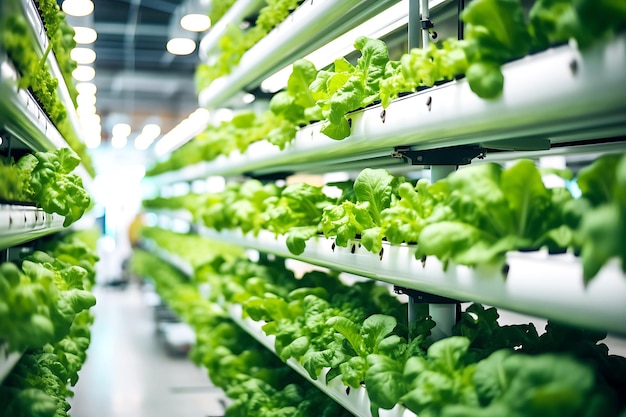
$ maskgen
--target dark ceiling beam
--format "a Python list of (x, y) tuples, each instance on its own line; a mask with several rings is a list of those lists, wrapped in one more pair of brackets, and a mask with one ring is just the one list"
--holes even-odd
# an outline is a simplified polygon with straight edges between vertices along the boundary
[[(142, 23), (142, 24), (136, 26), (135, 31), (135, 35), (140, 36), (144, 36), (167, 37), (168, 25)], [(119, 35), (125, 33), (127, 23), (115, 22), (106, 22), (96, 21), (93, 27), (99, 34), (108, 35)]]
[[(167, 13), (172, 14), (178, 5), (166, 1), (158, 0), (150, 0), (143, 3), (141, 7), (151, 8), (151, 9)], [(121, 0), (126, 3), (132, 4), (133, 0)]]

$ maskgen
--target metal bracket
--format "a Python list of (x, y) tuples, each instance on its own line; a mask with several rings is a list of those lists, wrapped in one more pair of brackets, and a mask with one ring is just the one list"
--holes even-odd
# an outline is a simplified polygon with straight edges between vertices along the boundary
[(487, 150), (477, 145), (468, 145), (466, 146), (461, 146), (445, 148), (422, 150), (414, 150), (409, 147), (396, 147), (391, 155), (394, 158), (401, 158), (405, 159), (413, 165), (467, 165), (475, 158), (484, 159)]
[(252, 171), (248, 172), (241, 174), (245, 177), (248, 177), (256, 179), (263, 183), (274, 182), (277, 180), (283, 180), (288, 177), (295, 173), (292, 171), (280, 171), (272, 173), (264, 174), (256, 174)]
[(413, 303), (428, 304), (459, 304), (461, 301), (437, 295), (398, 286), (394, 286), (394, 293), (408, 295)]
[(12, 155), (12, 138), (11, 134), (7, 131), (3, 129), (0, 129), (0, 148), (6, 148), (6, 155), (7, 159), (10, 159)]

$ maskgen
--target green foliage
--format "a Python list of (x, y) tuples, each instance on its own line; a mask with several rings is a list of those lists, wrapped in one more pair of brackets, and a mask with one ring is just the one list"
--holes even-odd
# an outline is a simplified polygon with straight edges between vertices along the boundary
[(37, 55), (37, 48), (33, 42), (33, 36), (29, 31), (28, 23), (22, 16), (13, 16), (2, 18), (3, 29), (0, 33), (0, 39), (5, 50), (20, 73), (18, 84), (19, 88), (28, 89), (32, 92), (39, 104), (68, 144), (80, 157), (84, 167), (92, 175), (96, 174), (84, 143), (80, 141), (76, 131), (67, 117), (67, 110), (58, 95), (59, 80), (52, 77), (46, 60), (49, 52), (54, 49), (55, 53), (62, 57), (59, 63), (71, 96), (75, 97), (75, 90), (71, 76), (71, 71), (76, 63), (68, 56), (73, 44), (73, 31), (64, 20), (56, 2), (40, 4), (46, 27), (55, 31), (47, 33), (50, 39), (48, 50), (41, 57)]
[[(355, 67), (341, 57), (330, 68), (315, 70), (312, 63), (301, 60), (296, 61), (286, 89), (275, 94), (271, 101), (271, 113), (277, 117), (272, 131), (263, 138), (283, 149), (293, 139), (299, 126), (321, 120), (323, 133), (332, 139), (343, 139), (350, 135), (352, 129), (346, 114), (367, 106), (380, 100), (384, 109), (401, 94), (414, 92), (417, 88), (430, 86), (464, 76), (473, 92), (483, 99), (497, 99), (502, 93), (505, 82), (501, 66), (535, 52), (575, 39), (581, 48), (585, 49), (598, 40), (607, 39), (626, 27), (626, 10), (620, 0), (603, 0), (599, 2), (588, 0), (536, 0), (527, 13), (519, 0), (476, 0), (467, 5), (461, 16), (465, 26), (465, 38), (461, 40), (450, 38), (430, 43), (424, 48), (414, 48), (396, 61), (389, 61), (386, 45), (378, 40), (361, 37), (355, 41), (355, 48), (362, 53)], [(200, 64), (197, 73), (197, 80), (204, 88), (214, 79), (229, 72), (246, 50), (264, 36), (259, 22), (245, 34), (241, 29), (232, 28), (222, 40), (224, 52), (214, 65)], [(269, 6), (261, 15), (282, 3), (280, 17), (269, 19), (268, 27), (284, 18), (288, 10), (296, 5), (292, 0), (285, 0)], [(194, 161), (190, 153), (190, 162)]]
[(83, 187), (82, 180), (78, 175), (70, 173), (81, 161), (74, 152), (67, 148), (62, 148), (52, 152), (39, 152), (25, 156), (25, 158), (34, 158), (38, 161), (31, 173), (31, 185), (37, 202), (47, 213), (57, 213), (65, 217), (63, 225), (67, 227), (80, 218), (91, 203), (90, 197)]
[(57, 342), (67, 335), (77, 315), (95, 305), (95, 299), (89, 291), (95, 280), (95, 263), (98, 259), (96, 255), (79, 242), (68, 236), (63, 240), (48, 247), (46, 252), (38, 250), (28, 257), (19, 265), (10, 262), (0, 263), (0, 338), (6, 342), (11, 351), (21, 351), (27, 348), (40, 348), (49, 343)]
[[(436, 256), (445, 266), (450, 262), (469, 266), (503, 264), (508, 251), (546, 249), (557, 252), (573, 249), (581, 253), (586, 283), (612, 258), (626, 259), (621, 241), (626, 232), (624, 228), (626, 200), (623, 191), (626, 187), (624, 155), (611, 155), (598, 159), (595, 163), (581, 171), (578, 180), (584, 197), (575, 200), (565, 187), (545, 188), (541, 172), (531, 160), (518, 160), (507, 168), (491, 163), (465, 167), (432, 184), (423, 179), (414, 184), (401, 177), (395, 177), (381, 169), (364, 169), (351, 184), (341, 184), (345, 189), (343, 195), (336, 200), (326, 196), (321, 188), (303, 184), (276, 187), (251, 180), (241, 183), (229, 183), (222, 193), (149, 202), (152, 207), (187, 208), (207, 226), (218, 230), (238, 228), (256, 234), (262, 229), (286, 236), (287, 246), (291, 253), (298, 255), (304, 252), (308, 240), (322, 234), (341, 247), (360, 244), (372, 253), (380, 253), (385, 240), (393, 244), (416, 244), (415, 257)], [(571, 173), (563, 172), (564, 176), (571, 177)]]
[[(256, 363), (266, 352), (250, 349), (235, 336), (240, 330), (228, 323), (222, 312), (231, 303), (242, 304), (243, 318), (258, 321), (265, 334), (275, 337), (274, 348), (281, 360), (296, 359), (314, 379), (319, 378), (324, 369), (326, 382), (340, 377), (344, 385), (357, 388), (366, 385), (374, 416), (379, 408), (390, 409), (400, 403), (421, 416), (500, 415), (550, 415), (562, 408), (567, 415), (578, 416), (602, 415), (615, 416), (626, 406), (618, 395), (626, 385), (626, 359), (609, 354), (607, 346), (598, 342), (607, 335), (548, 322), (545, 333), (538, 335), (533, 325), (500, 326), (496, 309), (473, 304), (464, 312), (451, 337), (432, 343), (428, 339), (433, 323), (426, 309), (421, 309), (410, 331), (411, 339), (407, 340), (406, 310), (386, 288), (371, 281), (346, 286), (334, 275), (315, 271), (296, 279), (284, 266), (282, 260), (254, 264), (242, 259), (203, 268), (187, 279), (152, 255), (138, 252), (136, 256), (147, 257), (142, 263), (157, 279), (159, 292), (164, 293), (185, 320), (203, 326), (193, 356), (206, 365), (213, 381), (239, 380), (226, 391), (237, 398), (231, 412), (266, 413), (265, 407), (274, 407), (274, 398), (299, 398), (300, 392), (285, 375), (279, 376), (282, 389), (276, 389), (276, 374), (261, 371)], [(199, 282), (208, 283), (211, 289), (208, 300), (201, 298), (193, 287)], [(242, 375), (245, 369), (256, 374), (254, 378)], [(292, 409), (281, 411), (272, 408), (274, 413), (293, 413)], [(580, 378), (581, 386), (574, 384)]]
[[(292, 278), (281, 278), (275, 266), (254, 265), (247, 261), (238, 260), (215, 266), (207, 266), (194, 277), (186, 277), (162, 260), (143, 250), (136, 250), (133, 255), (132, 262), (134, 271), (154, 280), (159, 293), (181, 318), (194, 328), (197, 341), (190, 354), (193, 361), (206, 367), (212, 382), (224, 390), (232, 400), (225, 414), (231, 416), (288, 416), (292, 415), (311, 416), (348, 416), (347, 412), (319, 391), (308, 386), (307, 382), (283, 363), (270, 351), (263, 347), (226, 316), (223, 308), (215, 302), (202, 297), (193, 282), (209, 282), (217, 299), (221, 286), (217, 283), (237, 280), (241, 292), (247, 285), (248, 290), (258, 293), (268, 289), (284, 293), (277, 285), (266, 288), (261, 280), (252, 278), (261, 276), (269, 280), (281, 280), (294, 286), (296, 281)], [(177, 255), (188, 256), (182, 249)], [(246, 284), (250, 279), (256, 282)]]
[(33, 168), (27, 159), (17, 164), (13, 160), (7, 161), (0, 158), (0, 176), (3, 180), (0, 183), (0, 199), (17, 202), (34, 202), (35, 198), (33, 194), (32, 186), (30, 184), (30, 173)]
[(210, 7), (209, 16), (211, 19), (212, 24), (217, 23), (230, 8), (235, 2), (235, 0), (224, 0), (217, 2), (211, 2)]
[(96, 255), (82, 239), (83, 234), (69, 234), (44, 246), (46, 251), (36, 251), (21, 262), (21, 269), (17, 264), (8, 262), (0, 264), (0, 340), (7, 344), (9, 351), (25, 352), (19, 361), (0, 386), (0, 416), (44, 416), (65, 417), (70, 408), (66, 398), (73, 396), (71, 389), (78, 381), (78, 374), (86, 358), (86, 352), (90, 342), (90, 327), (93, 322), (93, 316), (89, 310), (95, 303), (95, 297), (88, 291), (94, 283)]
[[(449, 260), (468, 265), (502, 262), (507, 251), (519, 249), (537, 249), (543, 246), (554, 247), (555, 243), (552, 238), (563, 225), (562, 212), (567, 200), (571, 199), (570, 194), (559, 188), (547, 189), (542, 182), (540, 173), (530, 160), (520, 160), (507, 169), (495, 164), (484, 164), (468, 167), (455, 172), (442, 181), (446, 184), (447, 194), (440, 205), (434, 209), (428, 223), (419, 236), (417, 256), (434, 255), (445, 262)], [(566, 238), (561, 247), (568, 247), (572, 240)]]
[[(286, 18), (301, 2), (300, 0), (266, 0), (266, 5), (260, 10), (253, 26), (247, 30), (233, 25), (228, 25), (226, 35), (219, 40), (219, 52), (212, 58), (213, 62), (211, 66), (203, 64), (199, 66), (196, 75), (196, 85), (200, 90), (206, 88), (216, 79), (224, 75), (228, 75), (239, 62), (244, 54), (261, 39)], [(214, 8), (219, 17), (225, 13), (229, 7), (219, 2)], [(218, 21), (211, 15), (213, 22)], [(233, 3), (229, 0), (229, 4)]]
[(620, 260), (622, 270), (626, 271), (626, 249), (623, 242), (626, 231), (626, 154), (610, 154), (599, 158), (579, 172), (577, 182), (582, 193), (582, 198), (569, 203), (568, 207), (569, 219), (575, 230), (574, 240), (576, 246), (581, 248), (581, 255), (585, 282), (588, 283), (609, 260), (615, 258)]
[(396, 178), (383, 169), (364, 169), (355, 180), (353, 190), (357, 202), (344, 201), (340, 204), (326, 207), (322, 216), (321, 225), (324, 235), (328, 237), (336, 237), (336, 245), (344, 247), (351, 241), (358, 237), (363, 237), (362, 243), (370, 252), (378, 253), (382, 247), (381, 239), (382, 213), (391, 206), (392, 202), (396, 201), (395, 196), (399, 184), (403, 182), (403, 178)]
[(493, 416), (498, 415), (517, 416), (575, 416), (616, 415), (616, 411), (610, 403), (601, 388), (595, 385), (595, 378), (592, 369), (568, 357), (551, 354), (532, 356), (515, 353), (511, 350), (499, 350), (476, 365), (473, 381), (478, 395), (479, 403), (462, 405), (453, 405), (445, 408), (441, 415), (446, 417), (469, 416)]
[(70, 53), (72, 49), (77, 46), (74, 40), (74, 29), (65, 21), (65, 14), (61, 11), (59, 6), (55, 0), (39, 0), (36, 4), (45, 26), (49, 41), (49, 50), (53, 50), (64, 80), (74, 104), (76, 107), (76, 98), (78, 94), (71, 73), (77, 67), (77, 63), (71, 58)]
[(228, 155), (233, 151), (245, 152), (249, 145), (266, 138), (277, 129), (277, 125), (281, 124), (281, 120), (271, 112), (267, 111), (261, 114), (256, 114), (252, 112), (246, 112), (238, 114), (230, 122), (223, 122), (217, 126), (210, 125), (192, 140), (173, 151), (169, 159), (158, 161), (148, 168), (146, 175), (153, 176), (166, 172), (176, 170), (204, 161), (210, 161), (221, 155)]

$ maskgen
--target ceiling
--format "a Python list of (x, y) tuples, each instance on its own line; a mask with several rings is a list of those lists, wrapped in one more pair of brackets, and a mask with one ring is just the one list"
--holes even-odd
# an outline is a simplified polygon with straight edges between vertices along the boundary
[[(195, 69), (199, 62), (197, 49), (189, 56), (175, 56), (166, 51), (166, 42), (178, 31), (183, 31), (177, 23), (185, 0), (96, 0), (93, 14), (81, 18), (66, 16), (72, 26), (90, 26), (98, 32), (97, 40), (90, 46), (96, 51), (96, 60), (93, 65), (96, 70), (94, 82), (97, 87), (97, 112), (101, 118), (103, 144), (110, 139), (112, 126), (120, 122), (129, 123), (134, 133), (140, 131), (147, 122), (160, 124), (162, 133), (166, 133), (199, 106), (193, 80)], [(199, 40), (202, 35), (185, 31), (187, 36)]]

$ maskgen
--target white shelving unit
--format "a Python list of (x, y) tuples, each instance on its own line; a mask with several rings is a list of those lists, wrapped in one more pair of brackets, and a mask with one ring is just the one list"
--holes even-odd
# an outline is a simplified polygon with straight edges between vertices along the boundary
[[(18, 83), (20, 75), (1, 44), (0, 45), (0, 108), (0, 129), (9, 134), (12, 148), (24, 147), (33, 151), (49, 151), (70, 146), (42, 109), (29, 91), (19, 88)], [(8, 248), (62, 230), (64, 217), (56, 214), (49, 214), (38, 208), (32, 206), (17, 204), (0, 204), (0, 248)], [(33, 1), (8, 0), (2, 7), (2, 11), (15, 18), (24, 19), (28, 26), (33, 47), (38, 55), (42, 56), (49, 43), (45, 29), (35, 5)], [(68, 90), (53, 52), (49, 52), (47, 62), (52, 76), (58, 80), (58, 93), (61, 101), (66, 109), (70, 124), (75, 134), (80, 137), (79, 122)], [(89, 189), (93, 180), (81, 163), (74, 171), (82, 178), (84, 186)]]
[[(505, 83), (501, 98), (485, 101), (474, 94), (465, 79), (455, 80), (396, 99), (385, 110), (379, 105), (351, 113), (351, 136), (338, 142), (320, 133), (320, 123), (301, 128), (293, 142), (282, 151), (265, 141), (254, 143), (243, 153), (237, 152), (149, 179), (150, 184), (160, 186), (215, 176), (234, 177), (245, 175), (261, 176), (279, 173), (320, 173), (376, 167), (407, 167), (406, 162), (395, 153), (399, 147), (422, 150), (469, 145), (504, 151), (514, 159), (516, 153), (562, 147), (562, 153), (596, 150), (626, 151), (626, 141), (601, 142), (605, 139), (623, 137), (626, 133), (626, 96), (623, 91), (626, 80), (626, 37), (623, 33), (611, 40), (599, 42), (582, 53), (575, 45), (561, 45), (507, 64), (503, 68)], [(382, 255), (369, 253), (356, 241), (348, 248), (336, 247), (332, 239), (318, 238), (309, 240), (303, 255), (293, 255), (287, 249), (285, 237), (262, 231), (256, 236), (234, 231), (216, 232), (194, 224), (192, 230), (212, 239), (381, 281), (401, 287), (430, 293), (462, 301), (472, 301), (579, 326), (608, 331), (623, 337), (626, 333), (626, 278), (616, 259), (607, 264), (589, 285), (583, 285), (581, 261), (571, 254), (551, 255), (542, 251), (525, 253), (513, 252), (506, 256), (507, 273), (502, 266), (482, 266), (474, 268), (456, 265), (445, 266), (433, 256), (423, 261), (415, 259), (412, 245), (384, 245)], [(375, 2), (308, 0), (283, 23), (244, 55), (238, 67), (200, 93), (200, 106), (214, 108), (246, 87), (259, 85), (260, 80), (350, 28), (356, 21), (346, 10), (358, 4), (361, 16), (372, 16), (395, 2)], [(319, 379), (312, 382), (355, 415), (371, 417), (367, 395), (357, 392), (354, 399), (346, 399), (345, 387), (325, 386)], [(269, 349), (273, 350), (273, 340), (264, 335), (258, 323), (242, 318), (240, 306), (231, 306), (230, 317)], [(287, 363), (306, 377), (306, 372), (292, 359)], [(390, 416), (408, 416), (405, 410), (395, 409)], [(180, 216), (171, 214), (172, 220), (185, 221)], [(243, 7), (245, 1), (235, 3)]]
[[(27, 148), (36, 151), (48, 151), (70, 146), (66, 141), (38, 104), (30, 92), (18, 87), (19, 73), (0, 44), (0, 93), (3, 98), (0, 102), (0, 127), (24, 144)], [(48, 40), (46, 32), (35, 5), (33, 1), (7, 0), (7, 4), (2, 6), (3, 13), (8, 11), (17, 17), (24, 18), (28, 25), (33, 45), (38, 55), (42, 56), (48, 45)], [(58, 80), (57, 92), (62, 103), (66, 110), (70, 125), (75, 135), (80, 139), (82, 135), (77, 115), (68, 90), (53, 52), (48, 53), (46, 62), (50, 70), (51, 75)], [(89, 188), (92, 179), (82, 164), (75, 171), (83, 180), (85, 186)]]
[(56, 214), (49, 214), (38, 208), (32, 206), (0, 204), (0, 249), (6, 248), (18, 245), (40, 237), (63, 229), (64, 217)]
[[(626, 134), (626, 97), (618, 86), (626, 84), (626, 34), (600, 44), (582, 53), (572, 46), (566, 44), (508, 64), (503, 69), (505, 84), (502, 96), (496, 100), (483, 100), (473, 93), (465, 79), (450, 82), (395, 100), (385, 111), (378, 105), (352, 114), (352, 134), (339, 142), (320, 133), (321, 123), (313, 124), (298, 131), (296, 139), (283, 150), (265, 141), (253, 143), (244, 154), (237, 152), (150, 179), (158, 184), (204, 178), (213, 175), (234, 176), (244, 174), (262, 175), (274, 172), (325, 172), (377, 165), (395, 167), (405, 165), (404, 160), (391, 157), (396, 147), (407, 146), (417, 150), (473, 144), (499, 149), (526, 150), (536, 147), (545, 148), (555, 145)], [(576, 62), (577, 71), (571, 69), (571, 62)], [(626, 149), (626, 143), (621, 142), (622, 149)]]
[(414, 256), (415, 248), (410, 246), (384, 244), (382, 255), (370, 253), (356, 241), (348, 247), (337, 247), (333, 240), (322, 237), (309, 240), (303, 255), (293, 255), (287, 249), (285, 236), (275, 236), (271, 232), (262, 231), (256, 236), (235, 231), (218, 232), (199, 226), (199, 233), (213, 240), (239, 245), (262, 252), (375, 279), (401, 287), (439, 295), (462, 301), (473, 301), (514, 311), (592, 328), (626, 334), (626, 279), (616, 260), (606, 265), (588, 286), (583, 285), (581, 260), (570, 254), (550, 255), (546, 252), (510, 252), (507, 257), (508, 272), (506, 277), (499, 266), (484, 266), (475, 268), (450, 264), (446, 269), (436, 257), (429, 257), (423, 262)]
[[(47, 116), (30, 92), (19, 87), (18, 83), (20, 75), (0, 42), (0, 131), (3, 135), (2, 141), (11, 140), (9, 149), (27, 149), (31, 151), (49, 151), (70, 146)], [(0, 250), (4, 250), (36, 239), (63, 230), (64, 216), (47, 213), (33, 205), (26, 205), (22, 203), (9, 204), (4, 202), (0, 204)], [(34, 1), (4, 0), (0, 5), (0, 15), (2, 19), (9, 18), (23, 19), (29, 30), (28, 36), (34, 50), (39, 56), (43, 56), (49, 42), (45, 29), (35, 5)], [(70, 124), (75, 134), (80, 137), (79, 123), (70, 95), (53, 52), (49, 52), (46, 62), (52, 76), (58, 80), (58, 93), (61, 101), (66, 109)], [(0, 385), (22, 356), (22, 352), (9, 352), (6, 345), (0, 340)], [(89, 186), (92, 178), (81, 164), (75, 171), (83, 180), (85, 186)]]

